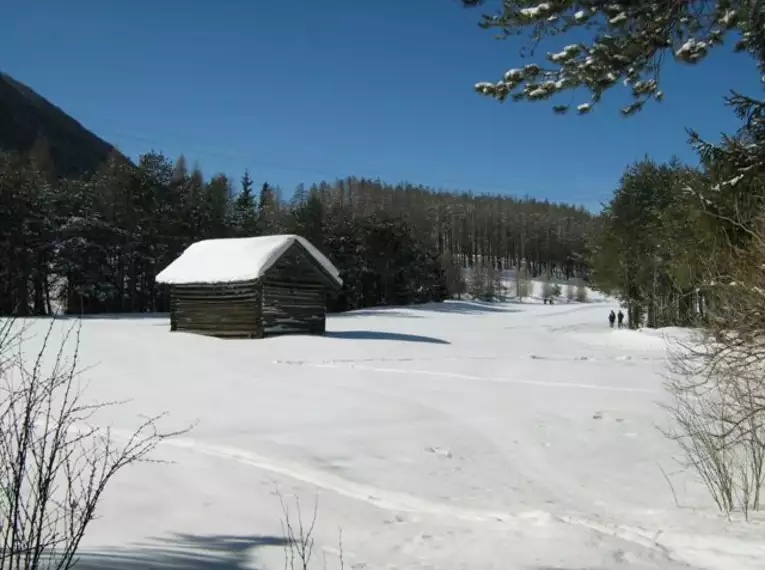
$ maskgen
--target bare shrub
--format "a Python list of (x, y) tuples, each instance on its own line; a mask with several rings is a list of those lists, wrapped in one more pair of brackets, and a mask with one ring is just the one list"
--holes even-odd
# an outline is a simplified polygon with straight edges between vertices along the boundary
[(699, 474), (719, 508), (726, 514), (738, 509), (746, 515), (761, 508), (761, 495), (765, 477), (765, 276), (762, 269), (765, 259), (765, 220), (745, 225), (730, 220), (747, 238), (742, 246), (733, 246), (730, 241), (722, 241), (722, 255), (709, 256), (716, 265), (707, 272), (716, 276), (705, 288), (704, 295), (707, 301), (707, 326), (688, 341), (675, 343), (670, 350), (670, 372), (666, 384), (673, 401), (668, 407), (675, 425), (665, 433), (679, 444), (686, 464)]
[(290, 511), (285, 502), (283, 496), (278, 493), (284, 517), (282, 521), (282, 532), (287, 541), (285, 545), (285, 570), (307, 570), (312, 557), (315, 540), (313, 536), (318, 512), (318, 499), (315, 503), (310, 523), (306, 526), (303, 519), (299, 498), (295, 497), (297, 516), (297, 522), (293, 521)]
[[(314, 535), (318, 513), (318, 497), (314, 504), (310, 522), (304, 521), (302, 510), (299, 498), (295, 496), (295, 503), (296, 519), (294, 519), (281, 493), (277, 491), (283, 513), (282, 526), (282, 532), (286, 541), (284, 566), (285, 570), (307, 570), (313, 555), (315, 543)], [(340, 570), (344, 570), (345, 565), (342, 534), (342, 529), (338, 529), (338, 562)], [(325, 559), (324, 568), (328, 567)]]
[(56, 320), (47, 329), (34, 362), (27, 363), (22, 350), (24, 336), (12, 321), (4, 321), (0, 329), (0, 570), (52, 568), (59, 570), (72, 568), (76, 561), (76, 554), (87, 527), (93, 521), (98, 503), (107, 485), (118, 472), (129, 465), (145, 460), (162, 440), (175, 434), (159, 432), (156, 427), (157, 417), (147, 418), (123, 445), (116, 445), (109, 430), (93, 426), (88, 423), (95, 413), (116, 403), (85, 403), (78, 381), (79, 369), (80, 324), (70, 326), (58, 348), (51, 346), (51, 337)]
[(665, 384), (673, 400), (667, 406), (674, 425), (664, 433), (678, 444), (682, 452), (684, 466), (691, 468), (700, 476), (718, 507), (725, 514), (739, 509), (747, 515), (751, 511), (760, 509), (760, 499), (765, 473), (765, 407), (765, 385), (762, 381), (761, 363), (746, 363), (746, 355), (717, 344), (711, 335), (702, 332), (691, 341), (675, 344), (670, 353), (670, 373)]

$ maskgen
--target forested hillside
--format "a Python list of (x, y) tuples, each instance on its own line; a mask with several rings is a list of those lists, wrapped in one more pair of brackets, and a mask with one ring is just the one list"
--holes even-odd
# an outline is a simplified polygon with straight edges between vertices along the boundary
[(108, 143), (95, 135), (70, 116), (30, 88), (7, 74), (0, 72), (0, 151), (35, 152), (49, 155), (50, 161), (49, 167), (61, 176), (78, 176), (95, 171), (115, 149)]
[(440, 192), (425, 187), (354, 178), (300, 187), (284, 199), (280, 190), (245, 173), (237, 182), (219, 174), (207, 179), (198, 168), (188, 168), (183, 156), (174, 162), (154, 152), (141, 156), (136, 167), (115, 152), (93, 176), (58, 179), (50, 163), (52, 159), (39, 151), (31, 154), (0, 153), (0, 311), (4, 314), (49, 314), (58, 306), (71, 313), (166, 311), (168, 293), (154, 283), (154, 276), (191, 243), (201, 239), (295, 232), (312, 241), (340, 267), (345, 284), (342, 296), (332, 301), (331, 310), (344, 310), (382, 304), (403, 304), (443, 299), (464, 289), (460, 268), (479, 264), (496, 268), (513, 266), (524, 258), (532, 276), (553, 269), (563, 275), (573, 276), (587, 273), (581, 259), (591, 215), (582, 209), (532, 200)]

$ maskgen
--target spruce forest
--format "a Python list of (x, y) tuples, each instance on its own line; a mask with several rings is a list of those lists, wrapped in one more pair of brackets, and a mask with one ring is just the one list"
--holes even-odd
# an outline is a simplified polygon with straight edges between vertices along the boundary
[(285, 198), (279, 188), (246, 172), (237, 181), (220, 174), (206, 178), (199, 167), (189, 167), (183, 155), (174, 161), (154, 151), (141, 156), (135, 165), (116, 151), (92, 174), (58, 177), (45, 138), (39, 138), (29, 153), (7, 152), (0, 155), (0, 314), (43, 315), (60, 311), (79, 314), (167, 311), (168, 291), (154, 283), (155, 275), (192, 243), (203, 239), (289, 233), (301, 234), (319, 247), (339, 267), (345, 284), (341, 295), (331, 300), (329, 310), (340, 311), (379, 305), (398, 305), (441, 300), (464, 293), (463, 267), (492, 271), (523, 265), (531, 277), (551, 272), (563, 278), (586, 277), (585, 244), (594, 217), (584, 209), (528, 199), (443, 192), (408, 184), (390, 185), (377, 180), (353, 178), (298, 187)]

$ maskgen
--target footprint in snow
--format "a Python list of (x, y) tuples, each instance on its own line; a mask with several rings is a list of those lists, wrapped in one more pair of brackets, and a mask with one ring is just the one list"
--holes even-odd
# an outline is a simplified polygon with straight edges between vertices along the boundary
[(452, 453), (450, 450), (436, 447), (426, 447), (425, 451), (447, 458), (452, 458)]
[[(601, 411), (597, 411), (593, 414), (592, 418), (598, 420), (602, 419), (605, 417), (605, 413)], [(624, 418), (618, 417), (616, 417), (612, 420), (618, 423), (621, 423), (625, 421)]]

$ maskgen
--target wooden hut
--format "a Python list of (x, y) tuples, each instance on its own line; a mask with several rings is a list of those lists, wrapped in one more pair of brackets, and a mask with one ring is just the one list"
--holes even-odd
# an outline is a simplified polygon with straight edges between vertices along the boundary
[(327, 294), (335, 293), (343, 286), (337, 268), (307, 240), (297, 235), (273, 235), (260, 237), (205, 240), (193, 244), (157, 276), (156, 281), (170, 286), (171, 308), (171, 330), (192, 332), (221, 337), (261, 338), (267, 335), (288, 333), (325, 334)]

